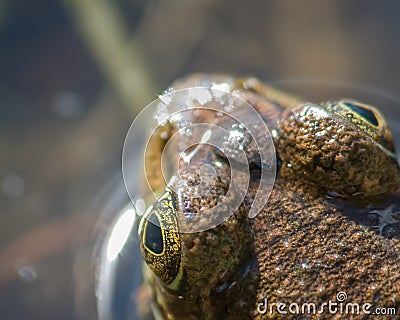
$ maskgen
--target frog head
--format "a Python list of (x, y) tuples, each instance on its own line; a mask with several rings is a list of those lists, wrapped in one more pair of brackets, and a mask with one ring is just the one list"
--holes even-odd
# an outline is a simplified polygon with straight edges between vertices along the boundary
[(319, 105), (309, 103), (296, 106), (284, 112), (279, 123), (279, 134), (277, 140), (277, 151), (282, 163), (282, 175), (287, 179), (295, 179), (315, 186), (319, 189), (345, 196), (367, 196), (378, 195), (396, 191), (400, 187), (399, 169), (394, 150), (392, 136), (384, 117), (375, 107), (355, 100), (346, 99), (323, 102)]

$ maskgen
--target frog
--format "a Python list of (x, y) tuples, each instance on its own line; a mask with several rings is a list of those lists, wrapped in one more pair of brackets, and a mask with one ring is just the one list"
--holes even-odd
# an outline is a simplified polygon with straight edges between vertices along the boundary
[[(195, 74), (178, 80), (170, 86), (176, 90), (199, 86), (208, 88), (222, 84), (226, 90), (239, 96), (257, 110), (272, 133), (277, 162), (275, 181), (268, 202), (254, 218), (249, 218), (248, 213), (258, 189), (262, 165), (251, 141), (244, 146), (250, 172), (248, 190), (241, 205), (223, 222), (211, 228), (189, 233), (181, 232), (179, 226), (179, 215), (186, 212), (197, 212), (214, 205), (222, 195), (226, 195), (230, 182), (230, 164), (218, 151), (208, 146), (199, 149), (197, 154), (202, 160), (183, 165), (180, 173), (183, 177), (174, 188), (156, 178), (163, 146), (177, 128), (172, 120), (153, 136), (146, 157), (154, 162), (147, 166), (150, 186), (159, 191), (159, 197), (141, 218), (139, 230), (140, 248), (143, 258), (144, 289), (148, 311), (142, 318), (167, 319), (240, 319), (293, 318), (346, 319), (361, 316), (337, 312), (331, 314), (326, 307), (323, 313), (317, 314), (318, 310), (329, 302), (348, 302), (361, 305), (366, 304), (370, 309), (361, 311), (362, 316), (367, 317), (371, 307), (393, 307), (400, 313), (400, 234), (395, 227), (389, 233), (380, 222), (387, 222), (392, 226), (398, 226), (400, 207), (399, 195), (400, 173), (391, 133), (383, 114), (374, 106), (352, 99), (339, 99), (316, 103), (312, 103), (268, 85), (253, 77), (236, 77), (231, 75)], [(210, 191), (200, 197), (187, 199), (186, 193), (200, 183), (197, 169), (206, 162), (216, 167), (216, 180)], [(314, 313), (300, 314), (302, 304), (314, 304), (317, 308)], [(199, 122), (211, 118), (205, 110), (194, 117)], [(216, 124), (224, 120), (214, 119)]]

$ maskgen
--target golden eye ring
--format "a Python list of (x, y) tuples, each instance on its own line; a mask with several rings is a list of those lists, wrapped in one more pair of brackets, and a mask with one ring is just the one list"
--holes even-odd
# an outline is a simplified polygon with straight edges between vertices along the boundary
[(146, 263), (154, 273), (166, 286), (172, 290), (178, 290), (181, 283), (183, 275), (181, 245), (181, 239), (179, 229), (174, 197), (172, 191), (168, 191), (156, 201), (146, 212), (142, 218), (139, 226), (140, 248), (143, 257)]

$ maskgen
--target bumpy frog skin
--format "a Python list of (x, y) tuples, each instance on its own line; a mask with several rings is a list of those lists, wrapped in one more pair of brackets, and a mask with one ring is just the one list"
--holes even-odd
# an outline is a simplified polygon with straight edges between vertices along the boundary
[[(400, 202), (396, 192), (400, 187), (399, 169), (394, 153), (391, 134), (382, 115), (373, 107), (348, 99), (324, 102), (318, 105), (307, 103), (269, 87), (253, 78), (237, 79), (227, 76), (214, 76), (197, 74), (172, 84), (176, 89), (194, 86), (210, 87), (215, 83), (228, 84), (230, 89), (256, 108), (275, 135), (275, 147), (280, 165), (273, 190), (266, 206), (254, 219), (247, 218), (247, 212), (258, 186), (259, 167), (250, 165), (251, 175), (249, 190), (244, 202), (230, 218), (215, 228), (196, 233), (179, 234), (177, 212), (196, 211), (213, 206), (229, 187), (229, 164), (224, 162), (218, 153), (206, 147), (201, 152), (209, 164), (222, 160), (223, 165), (217, 168), (217, 182), (209, 193), (199, 198), (186, 199), (178, 194), (189, 185), (176, 185), (176, 193), (168, 189), (148, 212), (140, 227), (141, 249), (145, 260), (144, 271), (146, 282), (146, 290), (150, 290), (149, 304), (156, 319), (250, 319), (273, 318), (311, 318), (311, 315), (290, 315), (280, 315), (275, 307), (273, 313), (261, 314), (267, 298), (269, 307), (274, 303), (315, 303), (318, 307), (330, 300), (336, 302), (336, 294), (341, 291), (347, 294), (347, 302), (363, 304), (369, 303), (376, 307), (395, 307), (400, 314), (400, 250), (399, 233), (390, 235), (372, 231), (367, 218), (372, 211), (387, 212), (388, 207), (394, 212), (399, 210)], [(322, 319), (340, 318), (347, 319), (352, 315), (326, 312), (317, 316)], [(200, 181), (194, 170), (187, 170), (186, 177), (194, 186)], [(152, 148), (148, 157), (155, 160), (162, 149)], [(155, 227), (151, 221), (157, 218), (161, 228)], [(158, 188), (163, 185), (158, 181), (149, 182)], [(251, 143), (245, 150), (251, 152)]]
[(332, 191), (342, 195), (357, 196), (379, 195), (383, 193), (396, 191), (399, 185), (399, 179), (397, 161), (395, 157), (391, 134), (383, 117), (375, 108), (349, 99), (344, 99), (339, 101), (327, 102), (320, 105), (309, 104), (296, 106), (284, 112), (280, 121), (279, 129), (280, 133), (277, 144), (281, 160), (287, 165), (283, 167), (281, 175), (288, 178), (296, 176), (301, 180), (318, 186), (322, 189)]

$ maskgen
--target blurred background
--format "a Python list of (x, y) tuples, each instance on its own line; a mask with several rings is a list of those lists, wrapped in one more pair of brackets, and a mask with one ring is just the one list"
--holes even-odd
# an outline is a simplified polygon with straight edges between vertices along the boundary
[[(124, 0), (38, 0), (34, 1), (0, 0), (0, 288), (0, 318), (5, 319), (95, 319), (93, 275), (85, 262), (76, 259), (83, 246), (87, 252), (78, 258), (89, 261), (100, 230), (106, 231), (115, 213), (110, 202), (113, 197), (125, 199), (121, 176), (121, 155), (124, 137), (134, 116), (178, 77), (194, 72), (219, 72), (258, 76), (263, 80), (314, 102), (337, 97), (358, 98), (378, 106), (388, 118), (398, 145), (400, 141), (400, 80), (400, 1), (326, 1), (310, 0), (299, 2), (287, 0), (262, 1)], [(107, 218), (100, 220), (100, 210)]]

